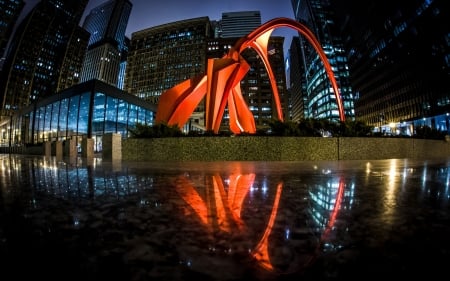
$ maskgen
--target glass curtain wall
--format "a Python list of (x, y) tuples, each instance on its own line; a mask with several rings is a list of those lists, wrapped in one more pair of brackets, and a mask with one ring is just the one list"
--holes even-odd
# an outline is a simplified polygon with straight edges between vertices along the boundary
[(63, 141), (75, 137), (80, 147), (81, 141), (83, 137), (92, 137), (94, 140), (94, 149), (97, 153), (102, 150), (102, 136), (106, 133), (120, 133), (124, 138), (128, 137), (129, 129), (134, 128), (137, 122), (149, 125), (153, 125), (154, 112), (150, 110), (119, 98), (107, 95), (101, 92), (85, 92), (80, 94), (54, 101), (44, 105), (37, 106), (32, 110), (18, 117), (13, 117), (8, 125), (1, 128), (1, 139), (2, 145), (40, 144), (46, 141)]

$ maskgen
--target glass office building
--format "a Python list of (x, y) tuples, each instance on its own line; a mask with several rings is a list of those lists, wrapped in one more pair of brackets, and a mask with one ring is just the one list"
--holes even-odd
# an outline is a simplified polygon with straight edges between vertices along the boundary
[(94, 152), (102, 151), (102, 136), (106, 133), (119, 133), (125, 138), (129, 133), (129, 129), (134, 128), (137, 123), (152, 125), (156, 111), (156, 106), (144, 101), (117, 88), (98, 80), (91, 80), (74, 86), (24, 109), (19, 113), (11, 117), (9, 121), (5, 121), (0, 124), (0, 141), (3, 146), (37, 145), (47, 141), (61, 141), (75, 137), (81, 143), (82, 138), (94, 138)]
[[(346, 54), (343, 44), (343, 38), (340, 32), (340, 25), (334, 21), (334, 11), (331, 7), (331, 0), (291, 0), (296, 20), (305, 25), (313, 32), (320, 44), (330, 64), (337, 82), (345, 113), (346, 119), (351, 120), (355, 118), (353, 90), (350, 84), (349, 76), (349, 72)], [(327, 73), (319, 56), (313, 46), (306, 41), (304, 36), (299, 36), (298, 53), (290, 56), (295, 58), (294, 62), (298, 63), (300, 68), (298, 72), (293, 72), (292, 75), (300, 74), (300, 77), (290, 77), (291, 85), (293, 90), (292, 95), (303, 101), (304, 118), (324, 119), (336, 121), (340, 119), (339, 112), (334, 91), (330, 86), (329, 78)]]
[(103, 81), (117, 87), (124, 88), (118, 85), (124, 82), (123, 80), (119, 81), (121, 70), (126, 64), (122, 64), (126, 55), (128, 38), (127, 40), (125, 33), (132, 8), (132, 3), (127, 0), (112, 0), (104, 3), (91, 10), (89, 14), (87, 15), (83, 24), (83, 28), (91, 34), (83, 65), (83, 70), (81, 74), (81, 81), (83, 82), (95, 79)]

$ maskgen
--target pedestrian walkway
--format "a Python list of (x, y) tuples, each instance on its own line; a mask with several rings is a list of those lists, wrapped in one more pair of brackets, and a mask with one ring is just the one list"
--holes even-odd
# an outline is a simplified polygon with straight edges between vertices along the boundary
[(105, 161), (100, 158), (57, 159), (53, 157), (0, 154), (0, 259), (2, 280), (26, 280), (30, 278), (45, 280), (335, 280), (426, 277), (428, 281), (446, 274), (446, 265), (450, 259), (450, 159), (419, 160), (395, 159), (369, 161), (233, 162), (160, 162)]

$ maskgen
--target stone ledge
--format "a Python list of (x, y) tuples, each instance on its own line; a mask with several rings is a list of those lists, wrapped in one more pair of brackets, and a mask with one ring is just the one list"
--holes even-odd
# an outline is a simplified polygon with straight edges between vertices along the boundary
[(450, 143), (443, 140), (435, 140), (400, 138), (355, 138), (351, 137), (333, 138), (303, 137), (273, 137), (251, 136), (242, 136), (238, 137), (190, 137), (170, 138), (126, 139), (122, 141), (122, 159), (140, 161), (297, 161), (320, 160), (351, 160), (406, 158), (419, 159), (440, 158), (450, 156)]

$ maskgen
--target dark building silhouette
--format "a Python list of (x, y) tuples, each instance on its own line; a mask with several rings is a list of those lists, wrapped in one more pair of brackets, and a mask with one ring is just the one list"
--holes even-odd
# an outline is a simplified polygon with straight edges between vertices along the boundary
[(58, 82), (56, 91), (58, 92), (77, 84), (81, 82), (81, 75), (83, 62), (83, 58), (86, 52), (86, 48), (87, 44), (90, 34), (84, 29), (80, 27), (76, 27), (73, 29), (73, 33), (70, 37), (69, 42), (65, 51), (64, 59), (58, 79)]
[(92, 79), (96, 79), (117, 87), (123, 84), (123, 80), (119, 81), (119, 78), (123, 78), (125, 63), (124, 57), (126, 57), (127, 48), (126, 44), (125, 33), (132, 8), (132, 3), (127, 0), (112, 0), (106, 2), (91, 10), (84, 20), (83, 27), (91, 34), (84, 62), (81, 81), (84, 82)]
[[(331, 0), (291, 0), (296, 20), (304, 24), (314, 33), (321, 45), (331, 65), (338, 84), (341, 97), (343, 101), (346, 119), (351, 121), (354, 117), (353, 93), (349, 82), (349, 74), (346, 59), (346, 53), (343, 47), (343, 41), (339, 32), (339, 26), (334, 22), (333, 17), (334, 11), (331, 6)], [(296, 86), (295, 91), (302, 90), (302, 92), (292, 92), (291, 94), (295, 96), (301, 95), (306, 96), (302, 99), (306, 102), (304, 109), (305, 111), (305, 117), (318, 119), (339, 120), (339, 113), (336, 101), (335, 94), (330, 85), (329, 78), (319, 57), (312, 45), (299, 35), (300, 45), (300, 62), (304, 68), (302, 74), (305, 77), (291, 77), (290, 81), (295, 80), (300, 81), (306, 85), (297, 88)]]
[(306, 91), (306, 84), (304, 75), (306, 66), (304, 60), (301, 59), (301, 52), (302, 48), (300, 46), (301, 43), (308, 43), (304, 40), (300, 41), (300, 38), (297, 36), (292, 39), (289, 51), (290, 55), (287, 64), (289, 68), (290, 83), (289, 88), (289, 120), (294, 122), (298, 122), (308, 117), (307, 112), (308, 112), (307, 105), (307, 95), (305, 95)]
[(222, 17), (219, 23), (220, 25), (220, 37), (225, 38), (232, 38), (241, 37), (245, 36), (261, 25), (261, 16), (260, 11), (240, 11), (236, 12), (228, 12), (222, 13)]
[(405, 2), (372, 0), (368, 1), (336, 0), (333, 4), (338, 16), (346, 46), (352, 87), (356, 96), (355, 106), (356, 118), (376, 127), (379, 131), (394, 134), (412, 135), (418, 127), (425, 126), (442, 131), (449, 132), (450, 90), (448, 83), (450, 76), (450, 28), (449, 21), (450, 15), (447, 1), (439, 0), (409, 1)]
[[(80, 75), (76, 69), (81, 69), (81, 64), (72, 66), (64, 60), (68, 59), (75, 63), (80, 62), (67, 57), (68, 53), (75, 52), (77, 46), (71, 50), (70, 44), (82, 39), (78, 24), (88, 1), (48, 0), (42, 0), (33, 8), (19, 25), (11, 42), (10, 49), (6, 58), (0, 81), (1, 116), (11, 116), (14, 112), (34, 102), (57, 93), (60, 76), (69, 73)], [(73, 71), (65, 71), (62, 67), (73, 67)]]
[[(241, 82), (242, 93), (255, 119), (257, 129), (268, 129), (270, 121), (278, 119), (273, 92), (270, 83), (269, 77), (263, 62), (253, 49), (247, 49), (242, 55), (251, 66), (249, 71), (245, 77)], [(284, 51), (283, 46), (285, 37), (271, 36), (268, 47), (269, 58), (269, 62), (275, 76), (276, 81), (283, 113), (283, 120), (289, 119), (288, 108), (288, 100), (286, 88), (286, 80), (284, 60)]]
[[(0, 59), (2, 58), (5, 52), (10, 38), (14, 30), (15, 25), (25, 4), (24, 0), (4, 0), (0, 2)], [(2, 60), (0, 60), (0, 71), (2, 67)]]

